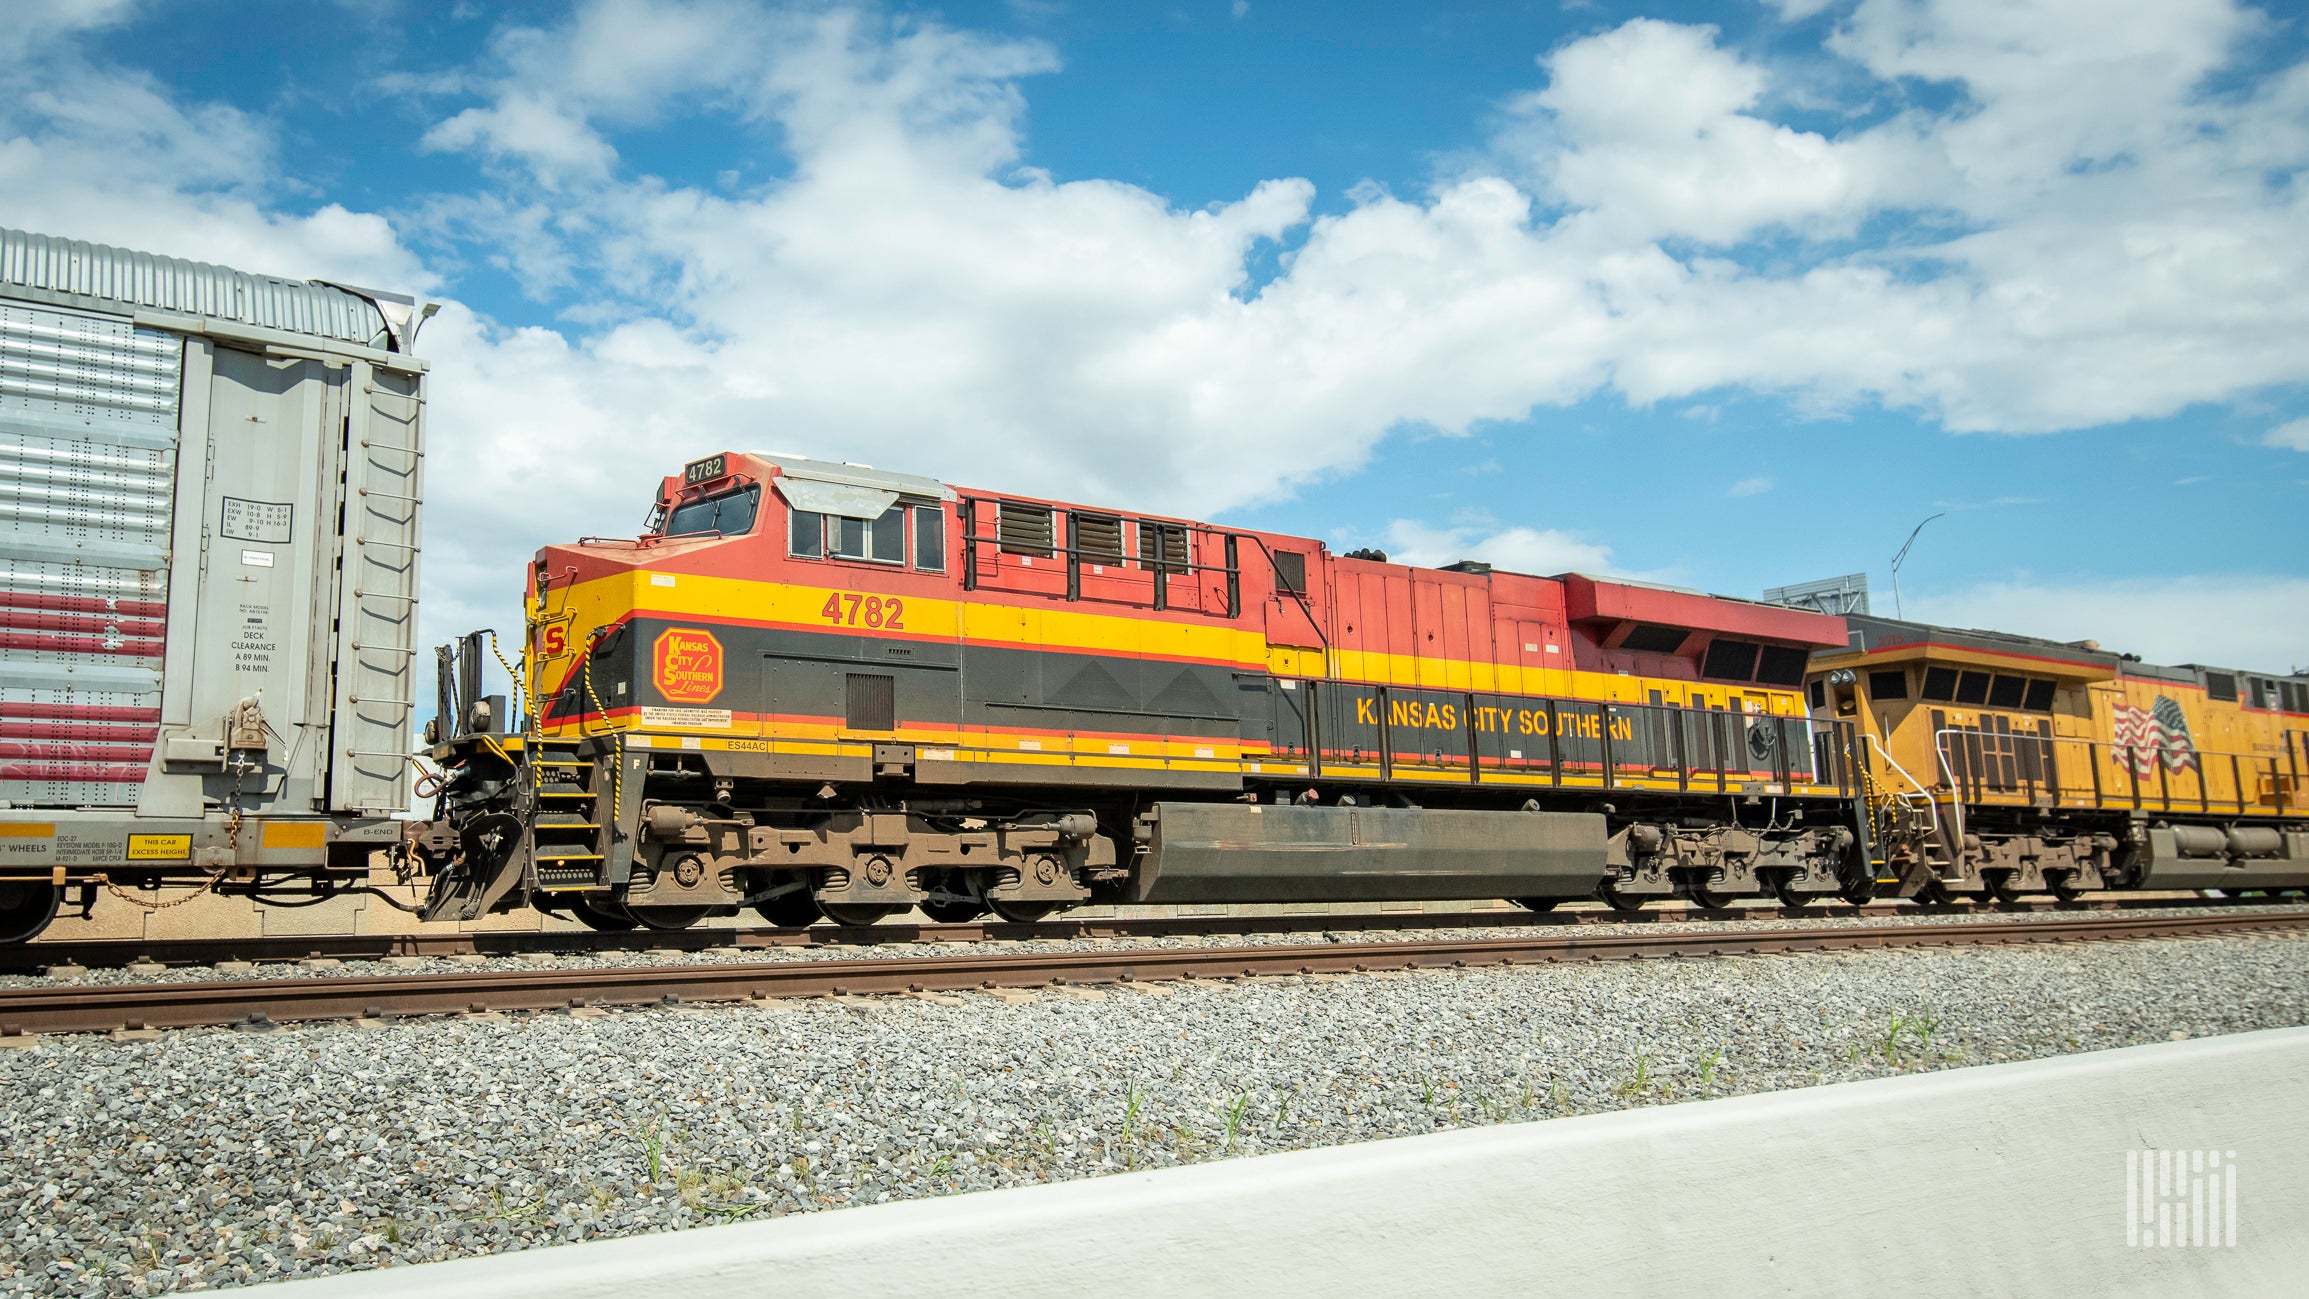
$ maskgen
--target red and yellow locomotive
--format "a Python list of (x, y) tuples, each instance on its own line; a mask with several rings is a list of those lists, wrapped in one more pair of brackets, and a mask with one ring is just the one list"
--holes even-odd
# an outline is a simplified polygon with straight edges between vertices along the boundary
[(1537, 908), (1598, 893), (1621, 908), (1679, 890), (1707, 904), (1769, 890), (1794, 905), (1821, 894), (1866, 895), (1876, 877), (1853, 722), (1808, 711), (1802, 692), (1810, 653), (1846, 644), (1838, 618), (1623, 581), (1400, 566), (1298, 537), (955, 488), (924, 478), (786, 456), (724, 453), (664, 480), (648, 536), (546, 547), (530, 569), (522, 725), (509, 730), (472, 696), (474, 672), (445, 671), (435, 753), (452, 775), (420, 850), (437, 875), (428, 915), (465, 917), (526, 901), (604, 926), (677, 926), (746, 905), (779, 922), (867, 922), (912, 906), (944, 919), (992, 912), (1021, 921), (1084, 902), (1255, 902), (1513, 898)]

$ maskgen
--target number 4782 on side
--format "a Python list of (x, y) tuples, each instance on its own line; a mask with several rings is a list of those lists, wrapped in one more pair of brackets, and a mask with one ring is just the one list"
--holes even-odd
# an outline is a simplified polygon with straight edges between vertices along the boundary
[(858, 626), (886, 630), (902, 630), (903, 602), (900, 598), (846, 593), (835, 593), (830, 595), (820, 612), (822, 618), (834, 625)]

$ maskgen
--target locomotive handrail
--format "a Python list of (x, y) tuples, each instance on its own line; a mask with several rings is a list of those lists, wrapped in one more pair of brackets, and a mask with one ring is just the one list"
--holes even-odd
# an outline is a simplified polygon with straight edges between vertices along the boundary
[[(1321, 643), (1326, 664), (1330, 663), (1331, 644), (1305, 593), (1278, 581), (1277, 585), (1298, 603)], [(1263, 538), (1249, 533), (1251, 540), (1257, 544), (1268, 560), (1270, 571), (1280, 574), (1275, 564), (1274, 554)]]
[[(2272, 806), (2264, 814), (2283, 815), (2292, 810), (2284, 790), (2286, 772), (2274, 755), (2202, 750), (2191, 745), (2180, 768), (2173, 767), (2167, 756), (2185, 753), (2171, 745), (2124, 745), (2081, 737), (2015, 733), (2011, 738), (2042, 746), (2035, 760), (2049, 773), (2044, 783), (2049, 787), (2053, 804), (2105, 809), (2113, 807), (2172, 812), (2193, 803), (2198, 813), (2211, 816), (2215, 809), (2241, 816), (2260, 812), (2260, 799), (2247, 797), (2245, 775), (2248, 765), (2257, 778), (2265, 773), (2272, 783)], [(2008, 787), (1976, 768), (2003, 754), (1985, 755), (1982, 764), (1967, 759), (1965, 780), (1958, 780), (1952, 756), (1951, 737), (1977, 738), (1982, 732), (1954, 726), (1934, 731), (1936, 755), (1963, 828), (1961, 811), (1967, 785), (2001, 794), (2036, 789), (2038, 778), (2024, 775), (2020, 786)], [(2063, 794), (2056, 765), (2064, 746), (2083, 750), (2093, 781), (2090, 793)], [(2100, 767), (2103, 755), (2113, 759), (2115, 768), (2131, 785), (2129, 796), (2104, 791)], [(2233, 787), (2229, 796), (2216, 800), (2212, 795), (2209, 766), (2226, 759)], [(2192, 799), (2185, 791), (2176, 799), (2170, 775), (2179, 769), (2193, 772), (2198, 787)], [(2137, 759), (2145, 754), (2156, 767), (2158, 789), (2146, 798)]]
[[(1899, 774), (1924, 801), (1930, 816), (1935, 837), (1940, 837), (1941, 831), (1937, 801), (1925, 787), (1894, 757), (1886, 746), (1873, 734), (1863, 731), (1861, 735), (1864, 745), (1882, 756), (1888, 767)], [(1896, 792), (1895, 796), (1907, 802), (1911, 796)], [(1961, 819), (1961, 807), (1959, 802), (1957, 809)], [(1962, 833), (1960, 818), (1958, 834)]]
[[(1226, 576), (1227, 609), (1223, 616), (1231, 619), (1241, 617), (1240, 570), (1235, 558), (1239, 534), (1201, 524), (1142, 518), (1136, 519), (1142, 528), (1151, 523), (1161, 528), (1223, 539), (1227, 563), (1219, 564), (1195, 562), (1191, 548), (1187, 560), (1174, 562), (1161, 553), (1161, 542), (1151, 562), (1146, 555), (1098, 551), (1098, 560), (1126, 570), (1134, 563), (1152, 576), (1152, 607), (1158, 611), (1170, 608), (1168, 578), (1174, 574), (1220, 573)], [(976, 504), (986, 501), (999, 506), (1007, 497), (960, 496), (958, 502), (963, 564), (962, 581), (965, 592), (980, 589), (978, 546), (993, 543), (997, 554), (1025, 552), (1004, 551), (1000, 531), (990, 535), (978, 533)], [(1029, 558), (1066, 557), (1068, 583), (1067, 600), (1079, 601), (1080, 567), (1087, 548), (1061, 543), (1055, 525), (1048, 545), (1037, 543)], [(1035, 507), (1065, 514), (1071, 519), (1083, 511), (1035, 503)], [(1209, 616), (1198, 591), (1195, 611)]]

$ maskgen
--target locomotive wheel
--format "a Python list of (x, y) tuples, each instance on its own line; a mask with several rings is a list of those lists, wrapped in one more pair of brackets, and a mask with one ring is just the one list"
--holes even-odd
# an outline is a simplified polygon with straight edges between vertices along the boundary
[(1648, 900), (1648, 895), (1619, 892), (1614, 881), (1608, 877), (1598, 883), (1597, 896), (1612, 909), (1618, 912), (1631, 914), (1641, 910)]
[(764, 920), (776, 926), (798, 928), (807, 926), (822, 918), (823, 914), (814, 898), (806, 888), (799, 889), (754, 903), (753, 908)]
[(985, 914), (985, 907), (976, 901), (964, 900), (960, 901), (926, 901), (920, 904), (920, 910), (932, 920), (941, 923), (964, 923), (975, 920)]
[(1707, 910), (1724, 910), (1729, 908), (1735, 895), (1727, 891), (1716, 889), (1696, 878), (1687, 878), (1682, 884), (1683, 893), (1694, 905)]
[(1768, 872), (1765, 879), (1773, 895), (1785, 907), (1792, 910), (1802, 910), (1812, 902), (1816, 895), (1800, 892), (1794, 887), (1795, 873), (1791, 870), (1782, 869)]
[(0, 946), (28, 941), (42, 932), (51, 922), (59, 910), (63, 890), (51, 883), (39, 881), (0, 881)]
[(1514, 904), (1535, 913), (1545, 913), (1553, 910), (1562, 899), (1550, 897), (1539, 897), (1537, 898), (1520, 898), (1508, 899)]
[(589, 928), (603, 932), (625, 932), (634, 929), (638, 923), (635, 918), (613, 903), (597, 906), (579, 897), (573, 896), (565, 902), (570, 914)]
[(2017, 903), (2024, 893), (2016, 884), (2017, 872), (2008, 870), (1983, 872), (1980, 896), (1983, 901), (1995, 901), (2009, 904)]
[(1872, 870), (1853, 876), (1842, 876), (1838, 895), (1849, 904), (1862, 907), (1875, 899), (1877, 885)]
[(2085, 890), (2078, 882), (2077, 873), (2068, 871), (2047, 872), (2046, 877), (2049, 890), (2058, 901), (2064, 903), (2072, 903), (2081, 899)]
[(1936, 878), (1928, 881), (1916, 893), (1913, 900), (1918, 904), (1931, 906), (1950, 905), (1953, 901), (1953, 897), (1944, 883)]
[(1037, 903), (990, 901), (988, 905), (995, 915), (1008, 923), (1029, 924), (1042, 920), (1059, 908), (1056, 902)]
[(629, 906), (621, 909), (642, 927), (655, 931), (668, 932), (688, 929), (711, 912), (711, 907)]
[(872, 925), (906, 908), (886, 905), (832, 905), (820, 903), (818, 908), (824, 916), (835, 924), (848, 927), (864, 927)]

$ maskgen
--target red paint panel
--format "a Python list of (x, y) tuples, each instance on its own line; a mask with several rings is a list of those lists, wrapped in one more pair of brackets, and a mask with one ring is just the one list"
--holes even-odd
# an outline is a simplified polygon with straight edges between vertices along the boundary
[(107, 726), (77, 722), (0, 720), (0, 739), (63, 739), (90, 742), (149, 743), (157, 733), (153, 726)]
[(96, 597), (84, 597), (22, 592), (0, 591), (0, 608), (159, 618), (165, 617), (166, 602), (143, 600), (108, 600)]
[(0, 629), (28, 631), (55, 631), (102, 635), (110, 633), (126, 636), (157, 638), (165, 636), (165, 622), (157, 619), (133, 618), (100, 613), (29, 611), (0, 607)]
[(147, 766), (36, 762), (0, 762), (0, 780), (6, 780), (138, 784), (146, 780)]
[(1469, 630), (1476, 604), (1467, 588), (1457, 583), (1442, 583), (1437, 588), (1441, 603), (1440, 652), (1445, 659), (1464, 662), (1474, 656)]
[(114, 655), (132, 657), (161, 657), (165, 643), (157, 638), (112, 638), (103, 636), (0, 632), (0, 649), (9, 649), (71, 654)]
[(1407, 652), (1424, 659), (1440, 660), (1444, 654), (1441, 633), (1446, 619), (1440, 584), (1426, 576), (1415, 572), (1407, 584), (1410, 590), (1413, 638)]
[(0, 759), (22, 759), (56, 761), (89, 761), (144, 764), (150, 761), (153, 750), (149, 743), (141, 746), (117, 744), (89, 743), (71, 740), (0, 740)]
[(158, 726), (161, 711), (157, 708), (106, 706), (85, 706), (69, 704), (0, 702), (0, 719), (43, 720), (82, 720), (92, 722), (143, 723)]

